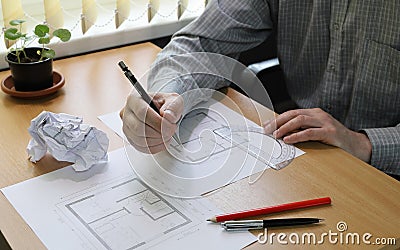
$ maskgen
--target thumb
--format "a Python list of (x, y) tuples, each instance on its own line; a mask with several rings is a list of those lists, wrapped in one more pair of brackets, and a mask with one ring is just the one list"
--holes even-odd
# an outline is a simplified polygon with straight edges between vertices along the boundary
[(169, 122), (173, 123), (177, 123), (180, 117), (180, 115), (175, 114), (175, 112), (169, 109), (168, 109), (163, 112), (163, 118), (167, 119)]
[(170, 122), (173, 123), (177, 123), (181, 117), (183, 110), (183, 101), (182, 97), (176, 94), (174, 94), (166, 98), (164, 104), (161, 106), (160, 111), (161, 116), (166, 119)]

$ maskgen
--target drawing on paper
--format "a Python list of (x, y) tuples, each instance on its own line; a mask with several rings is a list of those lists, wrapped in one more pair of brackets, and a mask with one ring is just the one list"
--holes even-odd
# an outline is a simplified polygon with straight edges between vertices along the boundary
[(72, 199), (57, 205), (68, 218), (72, 222), (83, 231), (90, 232), (89, 241), (95, 246), (100, 243), (105, 249), (136, 249), (155, 239), (168, 234), (192, 222), (191, 220), (156, 192), (152, 190), (138, 178), (132, 178), (122, 182), (109, 184), (99, 190), (83, 191), (81, 195), (76, 196)]
[[(182, 121), (179, 127), (179, 137), (182, 144), (171, 143), (170, 153), (178, 159), (185, 162), (192, 163), (197, 163), (224, 152), (228, 150), (237, 149), (255, 158), (267, 166), (272, 166), (290, 157), (285, 155), (285, 157), (279, 156), (282, 146), (278, 141), (271, 137), (269, 139), (272, 144), (262, 140), (267, 140), (268, 136), (263, 133), (262, 128), (248, 127), (244, 124), (243, 126), (232, 126), (217, 113), (212, 110), (204, 108), (201, 108), (189, 113)], [(293, 148), (291, 157), (294, 157), (294, 148)], [(253, 140), (256, 136), (260, 139)]]

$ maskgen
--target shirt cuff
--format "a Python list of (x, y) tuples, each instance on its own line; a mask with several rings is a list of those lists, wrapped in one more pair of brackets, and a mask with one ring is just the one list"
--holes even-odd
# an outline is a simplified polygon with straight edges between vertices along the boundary
[(400, 175), (400, 125), (395, 127), (379, 128), (365, 129), (361, 130), (366, 133), (372, 145), (371, 164), (372, 165), (388, 174)]

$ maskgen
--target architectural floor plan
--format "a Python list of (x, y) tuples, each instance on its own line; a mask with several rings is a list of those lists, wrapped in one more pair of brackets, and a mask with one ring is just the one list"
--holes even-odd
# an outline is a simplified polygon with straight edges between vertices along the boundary
[(149, 242), (156, 238), (160, 238), (192, 222), (191, 220), (170, 203), (158, 194), (149, 188), (141, 181), (137, 177), (120, 182), (112, 183), (94, 191), (88, 193), (84, 192), (78, 197), (56, 205), (60, 210), (64, 210), (64, 214), (69, 218), (71, 222), (80, 222), (105, 249), (136, 249), (141, 246), (145, 246)]
[[(188, 114), (179, 126), (179, 132), (180, 144), (171, 142), (170, 153), (184, 161), (191, 163), (196, 163), (229, 150), (237, 149), (257, 159), (267, 166), (277, 164), (278, 157), (281, 152), (281, 147), (273, 137), (269, 138), (263, 134), (262, 128), (254, 126), (251, 127), (243, 121), (243, 125), (231, 124), (224, 119), (219, 113), (210, 109), (200, 108)], [(270, 139), (270, 143), (264, 140)], [(253, 139), (256, 136), (258, 140)]]
[(222, 212), (206, 199), (178, 199), (162, 195), (149, 187), (134, 174), (125, 155), (125, 150), (121, 149), (109, 153), (109, 163), (94, 167), (87, 171), (76, 173), (72, 167), (66, 167), (38, 177), (1, 189), (3, 193), (26, 222), (48, 249), (65, 250), (133, 249), (137, 250), (150, 249), (240, 249), (254, 241), (255, 237), (248, 232), (240, 235), (223, 232), (220, 225), (206, 222), (206, 219)]
[(125, 145), (126, 152), (131, 165), (136, 174), (149, 186), (161, 193), (175, 197), (193, 198), (198, 197), (243, 178), (249, 177), (249, 183), (256, 181), (262, 175), (263, 171), (271, 167), (277, 169), (280, 163), (285, 163), (304, 153), (291, 145), (287, 145), (270, 136), (265, 135), (261, 127), (220, 103), (211, 100), (208, 102), (197, 105), (191, 112), (186, 115), (179, 125), (177, 133), (179, 142), (172, 141), (164, 152), (152, 155), (142, 153), (133, 148), (127, 141)]

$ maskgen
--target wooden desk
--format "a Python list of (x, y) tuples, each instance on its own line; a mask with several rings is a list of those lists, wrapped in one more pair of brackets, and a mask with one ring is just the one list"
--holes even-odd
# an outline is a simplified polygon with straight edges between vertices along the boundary
[[(270, 233), (310, 232), (319, 235), (330, 230), (337, 233), (336, 224), (340, 221), (345, 221), (348, 226), (347, 232), (355, 232), (361, 235), (368, 231), (375, 237), (383, 237), (400, 238), (400, 183), (339, 149), (318, 143), (304, 143), (296, 145), (308, 153), (293, 161), (288, 167), (279, 171), (267, 170), (259, 181), (251, 185), (247, 184), (247, 179), (232, 184), (210, 197), (218, 206), (227, 212), (326, 196), (330, 196), (333, 201), (332, 206), (328, 206), (284, 213), (272, 217), (308, 216), (325, 218), (326, 222), (320, 226), (289, 229), (270, 230)], [(0, 92), (0, 113), (3, 117), (0, 132), (0, 188), (52, 171), (66, 165), (55, 161), (49, 157), (34, 165), (28, 161), (25, 148), (30, 138), (27, 130), (31, 120), (44, 110), (74, 114), (83, 117), (85, 123), (91, 124), (109, 134), (111, 151), (123, 146), (122, 140), (96, 118), (99, 115), (115, 111), (123, 107), (131, 87), (117, 66), (118, 60), (124, 60), (138, 76), (144, 74), (160, 49), (149, 43), (136, 45), (55, 61), (55, 68), (66, 77), (66, 85), (55, 95), (36, 100), (24, 100), (13, 98)], [(44, 249), (44, 246), (3, 195), (0, 195), (0, 227), (13, 249)], [(242, 111), (252, 120), (257, 119), (246, 104), (248, 100), (230, 88), (226, 94), (242, 107)], [(267, 245), (272, 249), (285, 247), (277, 242), (276, 237), (273, 245)], [(249, 249), (265, 248), (268, 246), (255, 243)], [(324, 248), (336, 248), (339, 246), (331, 244), (325, 240)], [(271, 113), (260, 107), (264, 118), (270, 117)], [(304, 248), (303, 245), (289, 245), (288, 248)], [(1, 79), (10, 73), (9, 72), (0, 72)], [(345, 245), (338, 245), (344, 247), (353, 247)], [(377, 249), (379, 245), (371, 247)]]

